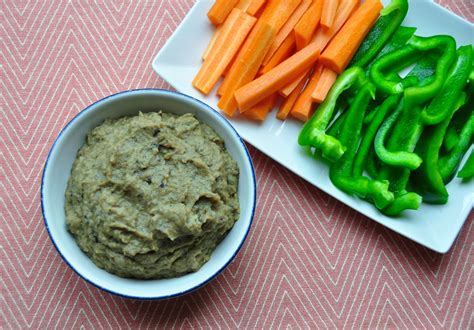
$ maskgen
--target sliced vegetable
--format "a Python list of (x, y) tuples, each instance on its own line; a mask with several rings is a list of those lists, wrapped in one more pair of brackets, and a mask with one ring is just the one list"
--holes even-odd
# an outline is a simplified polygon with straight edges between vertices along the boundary
[(371, 79), (378, 89), (384, 93), (391, 94), (400, 93), (404, 91), (403, 84), (399, 81), (393, 81), (387, 76), (391, 73), (396, 72), (414, 63), (426, 52), (441, 52), (436, 69), (435, 78), (429, 85), (409, 87), (405, 92), (405, 96), (409, 98), (413, 98), (419, 103), (427, 101), (439, 91), (445, 80), (449, 69), (454, 59), (456, 50), (456, 45), (454, 39), (449, 36), (420, 37), (414, 36), (408, 42), (408, 44), (397, 50), (381, 57), (374, 62), (369, 72)]
[(220, 34), (221, 28), (222, 30), (222, 25), (221, 25), (217, 27), (206, 49), (202, 55), (202, 60), (205, 60), (211, 51), (215, 44)]
[(299, 50), (305, 47), (311, 40), (320, 22), (321, 14), (324, 0), (314, 0), (311, 5), (301, 18), (294, 28), (294, 33), (296, 44), (297, 49)]
[(218, 25), (224, 22), (235, 6), (239, 1), (240, 0), (216, 0), (214, 4), (209, 11), (207, 15), (209, 19), (214, 25)]
[(355, 92), (365, 85), (372, 86), (362, 69), (358, 67), (354, 67), (347, 70), (339, 76), (324, 102), (319, 107), (310, 120), (306, 122), (301, 131), (298, 138), (298, 143), (302, 146), (310, 146), (321, 151), (323, 157), (331, 161), (336, 161), (344, 154), (346, 147), (337, 139), (326, 134), (326, 130), (333, 117), (336, 107), (337, 102), (340, 96), (344, 91), (349, 90)]
[(322, 103), (326, 97), (337, 78), (337, 74), (329, 68), (324, 68), (322, 71), (321, 76), (318, 82), (313, 90), (311, 95), (314, 102), (318, 103)]
[(244, 115), (247, 118), (259, 121), (263, 121), (267, 116), (267, 115), (275, 106), (278, 100), (278, 95), (279, 94), (275, 93), (265, 99), (261, 101), (245, 112)]
[[(392, 0), (390, 4), (381, 11), (381, 16), (377, 21), (372, 29), (359, 47), (350, 64), (352, 66), (359, 66), (364, 67), (368, 65), (384, 47), (397, 30), (398, 30), (408, 11), (408, 0)], [(408, 40), (407, 38), (402, 45)]]
[(369, 199), (374, 202), (377, 208), (382, 209), (393, 203), (394, 195), (388, 190), (389, 186), (388, 182), (373, 180), (361, 175), (354, 175), (353, 170), (353, 164), (356, 156), (364, 118), (365, 111), (373, 92), (369, 86), (365, 84), (358, 92), (347, 113), (347, 117), (344, 121), (339, 138), (340, 143), (346, 148), (346, 152), (335, 162), (330, 167), (329, 177), (335, 186), (342, 190), (360, 197)]
[(306, 80), (304, 79), (305, 80), (301, 80), (300, 84), (295, 89), (282, 103), (279, 110), (276, 115), (277, 119), (284, 120), (285, 120), (290, 113), (291, 110), (293, 109), (294, 105), (303, 89), (304, 89)]
[(295, 47), (295, 40), (294, 35), (290, 34), (281, 45), (280, 47), (273, 55), (266, 65), (265, 64), (259, 72), (259, 74), (264, 74), (266, 73), (279, 64), (288, 58), (294, 53)]
[(375, 23), (383, 7), (382, 3), (378, 0), (366, 0), (349, 18), (344, 25), (331, 41), (321, 55), (320, 61), (323, 65), (340, 74), (347, 66), (358, 49), (360, 45)]
[(320, 49), (315, 43), (311, 43), (303, 49), (299, 51), (285, 61), (281, 63), (270, 71), (235, 91), (235, 97), (241, 112), (245, 111), (265, 98), (276, 92), (290, 81), (294, 80), (297, 76), (312, 66), (318, 58), (320, 53)]
[(232, 60), (240, 48), (256, 21), (255, 18), (238, 9), (233, 9), (223, 26), (219, 37), (216, 41), (215, 45), (204, 62), (192, 83), (195, 88), (207, 95), (213, 88), (226, 68)]
[(247, 10), (248, 14), (253, 15), (251, 16), (256, 16), (256, 15), (265, 4), (268, 1), (266, 0), (251, 0), (250, 4)]
[(253, 80), (256, 75), (266, 53), (276, 35), (275, 29), (269, 24), (265, 22), (261, 24), (257, 23), (238, 54), (233, 65), (225, 79), (220, 90), (222, 96), (218, 103), (218, 107), (228, 116), (232, 116), (237, 109), (237, 103), (234, 96), (235, 90)]
[[(344, 24), (354, 10), (358, 6), (359, 0), (344, 0), (338, 7), (334, 23), (330, 29), (323, 29), (319, 28), (313, 37), (312, 41), (317, 43), (320, 47), (321, 50), (324, 50), (331, 39), (339, 30)], [(306, 75), (302, 74), (296, 79), (291, 83), (290, 83), (280, 91), (280, 95), (288, 96), (304, 77)]]
[(440, 123), (449, 115), (460, 96), (467, 83), (473, 62), (473, 49), (471, 45), (459, 47), (457, 54), (457, 59), (452, 66), (446, 79), (441, 89), (434, 97), (428, 107), (423, 110), (421, 115), (424, 125), (432, 125)]
[(338, 6), (340, 0), (324, 0), (324, 3), (322, 8), (321, 21), (321, 26), (327, 29), (331, 28), (333, 24)]
[(303, 0), (269, 0), (262, 14), (259, 19), (259, 22), (265, 22), (272, 26), (275, 30), (277, 34), (285, 24), (302, 1)]
[(312, 0), (302, 0), (298, 7), (294, 11), (283, 26), (279, 31), (263, 62), (264, 65), (268, 63), (275, 52), (279, 49), (282, 44), (292, 32), (295, 26), (311, 4)]
[(438, 125), (430, 126), (426, 128), (416, 147), (415, 152), (421, 156), (423, 160), (422, 166), (416, 171), (411, 176), (417, 191), (422, 195), (425, 202), (437, 204), (445, 204), (448, 200), (449, 196), (443, 181), (438, 162), (440, 151), (445, 133), (451, 119), (455, 111), (459, 109), (465, 101), (465, 94), (463, 100), (459, 99), (456, 105), (451, 107), (449, 116), (443, 122)]
[(314, 110), (312, 96), (311, 97), (312, 92), (319, 81), (321, 77), (322, 69), (322, 65), (316, 65), (316, 66), (311, 76), (304, 89), (298, 97), (290, 113), (293, 117), (305, 122), (312, 116)]

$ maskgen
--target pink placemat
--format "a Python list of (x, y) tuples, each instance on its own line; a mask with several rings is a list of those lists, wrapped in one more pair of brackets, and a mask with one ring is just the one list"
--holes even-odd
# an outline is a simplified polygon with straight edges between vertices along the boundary
[[(474, 233), (472, 212), (452, 250), (446, 255), (436, 254), (376, 224), (315, 188), (251, 147), (258, 179), (258, 206), (251, 234), (234, 262), (209, 285), (184, 297), (158, 302), (128, 300), (105, 293), (82, 280), (62, 261), (48, 237), (41, 216), (39, 193), (42, 168), (48, 151), (60, 129), (76, 114), (91, 102), (117, 91), (143, 87), (169, 88), (151, 69), (152, 59), (192, 6), (193, 1), (29, 1), (5, 0), (0, 3), (0, 105), (0, 157), (1, 267), (2, 271), (1, 328), (160, 328), (164, 327), (285, 328), (395, 327), (412, 328), (473, 328), (474, 253)], [(473, 0), (441, 0), (441, 4), (472, 22), (474, 15)]]

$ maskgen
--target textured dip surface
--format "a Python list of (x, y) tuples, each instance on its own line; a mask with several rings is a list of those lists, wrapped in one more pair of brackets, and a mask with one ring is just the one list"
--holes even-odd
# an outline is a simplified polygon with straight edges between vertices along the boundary
[(100, 267), (107, 271), (123, 277), (148, 278), (165, 278), (174, 277), (198, 270), (210, 257), (211, 253), (232, 227), (239, 216), (239, 205), (237, 191), (239, 171), (236, 163), (227, 152), (223, 141), (210, 127), (200, 122), (191, 113), (180, 116), (159, 112), (106, 121), (88, 134), (85, 145), (78, 152), (68, 183), (65, 208), (68, 230), (72, 233), (80, 248)]

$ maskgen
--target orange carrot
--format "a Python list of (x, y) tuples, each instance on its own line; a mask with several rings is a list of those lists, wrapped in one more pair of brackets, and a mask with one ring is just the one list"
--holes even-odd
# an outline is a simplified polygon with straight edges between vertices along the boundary
[(248, 13), (248, 9), (250, 5), (253, 0), (240, 0), (236, 6), (234, 7), (241, 10), (247, 13)]
[(297, 49), (299, 50), (306, 46), (310, 41), (319, 24), (321, 16), (322, 8), (323, 4), (323, 0), (314, 0), (312, 4), (305, 13), (295, 27), (294, 32)]
[(333, 24), (336, 15), (337, 9), (339, 2), (339, 0), (324, 0), (324, 2), (321, 15), (321, 26), (322, 26), (327, 29), (331, 28)]
[(303, 0), (269, 0), (269, 1), (262, 14), (259, 19), (259, 21), (264, 21), (271, 25), (275, 30), (277, 34)]
[(308, 74), (310, 70), (309, 68), (307, 71), (300, 74), (296, 79), (291, 82), (286, 86), (284, 88), (280, 89), (279, 94), (283, 96), (284, 97), (288, 97), (305, 77), (307, 77)]
[(313, 0), (302, 0), (302, 1), (280, 30), (277, 35), (274, 41), (263, 62), (264, 65), (268, 63), (271, 58), (281, 45), (286, 39), (288, 35), (292, 32), (295, 26), (304, 14), (311, 4)]
[(275, 93), (264, 99), (242, 114), (247, 118), (255, 120), (262, 121), (266, 118), (267, 114), (273, 109), (276, 104), (278, 100), (278, 95), (279, 94)]
[(311, 95), (314, 102), (318, 103), (322, 103), (325, 99), (329, 91), (337, 78), (337, 73), (328, 68), (324, 68), (321, 73), (321, 76), (318, 82)]
[(304, 122), (308, 120), (312, 115), (314, 109), (311, 95), (314, 88), (317, 85), (321, 75), (322, 66), (318, 64), (315, 68), (310, 79), (307, 84), (303, 91), (299, 96), (296, 101), (290, 113), (294, 117)]
[(290, 81), (294, 80), (299, 75), (313, 65), (318, 58), (320, 53), (319, 47), (316, 44), (312, 43), (307, 46), (265, 74), (242, 87), (236, 90), (234, 95), (241, 113), (245, 111), (265, 98), (276, 92)]
[(358, 49), (360, 45), (375, 23), (379, 16), (383, 6), (380, 0), (366, 0), (350, 17), (344, 25), (331, 41), (321, 57), (321, 63), (339, 74), (345, 69)]
[[(349, 17), (357, 6), (360, 0), (343, 0), (338, 8), (335, 20), (333, 26), (328, 30), (319, 28), (313, 37), (312, 42), (316, 42), (320, 47), (322, 49), (326, 48), (327, 45), (331, 39), (339, 30), (344, 24)], [(282, 95), (289, 95), (298, 84), (300, 80), (305, 76), (301, 75), (298, 80), (291, 83), (279, 92)]]
[(214, 25), (218, 25), (224, 22), (225, 20), (239, 0), (216, 0), (214, 4), (209, 11), (207, 15), (209, 19)]
[(258, 22), (245, 42), (237, 56), (234, 63), (219, 90), (222, 96), (218, 103), (218, 107), (228, 116), (232, 116), (237, 108), (237, 103), (234, 96), (235, 90), (253, 80), (256, 75), (265, 55), (274, 39), (276, 35), (275, 29), (265, 21), (260, 24)]
[(219, 36), (220, 32), (222, 28), (222, 25), (219, 25), (216, 29), (206, 49), (202, 55), (202, 60), (205, 60), (208, 55), (211, 51), (215, 44)]
[(235, 7), (244, 11), (250, 15), (255, 16), (258, 11), (262, 8), (266, 1), (267, 0), (240, 0), (238, 4)]
[(192, 83), (195, 88), (207, 95), (213, 88), (226, 68), (232, 60), (255, 23), (257, 19), (237, 9), (233, 9), (227, 20), (223, 25), (218, 39), (211, 52), (210, 52)]
[(312, 41), (316, 42), (320, 45), (322, 49), (326, 48), (329, 42), (336, 34), (341, 28), (357, 7), (359, 3), (359, 0), (343, 0), (340, 5), (337, 9), (336, 17), (332, 25), (329, 29), (323, 29), (319, 28), (313, 37)]
[(281, 45), (279, 49), (277, 50), (267, 64), (263, 66), (259, 72), (260, 75), (266, 73), (279, 64), (285, 60), (293, 54), (295, 47), (295, 41), (294, 37), (291, 33)]
[(306, 80), (307, 79), (302, 79), (298, 85), (293, 91), (282, 103), (276, 115), (277, 119), (284, 120), (286, 119), (293, 107), (301, 92), (305, 86)]

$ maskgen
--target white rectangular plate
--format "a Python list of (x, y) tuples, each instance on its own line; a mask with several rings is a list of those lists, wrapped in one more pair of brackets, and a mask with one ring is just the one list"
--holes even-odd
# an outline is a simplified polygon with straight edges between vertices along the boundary
[[(474, 194), (472, 183), (466, 184), (457, 179), (453, 180), (448, 186), (450, 196), (448, 204), (442, 206), (422, 205), (418, 211), (406, 211), (401, 218), (390, 218), (383, 215), (369, 203), (358, 198), (349, 196), (336, 188), (328, 178), (328, 166), (308, 156), (297, 144), (297, 137), (302, 124), (291, 119), (283, 122), (276, 119), (274, 112), (261, 124), (237, 118), (229, 120), (244, 139), (275, 160), (327, 193), (370, 218), (387, 227), (429, 248), (441, 253), (448, 252), (473, 206)], [(197, 2), (153, 61), (153, 69), (177, 90), (203, 101), (217, 110), (217, 100), (214, 90), (207, 98), (192, 87), (191, 82), (202, 64), (201, 57), (213, 33), (213, 28), (207, 19), (206, 14), (214, 1), (204, 0)], [(472, 44), (473, 25), (465, 21), (428, 0), (410, 1), (410, 9), (403, 25), (417, 27), (416, 35), (427, 36), (441, 34), (449, 34), (456, 38), (458, 45)], [(386, 4), (390, 0), (382, 0)]]

